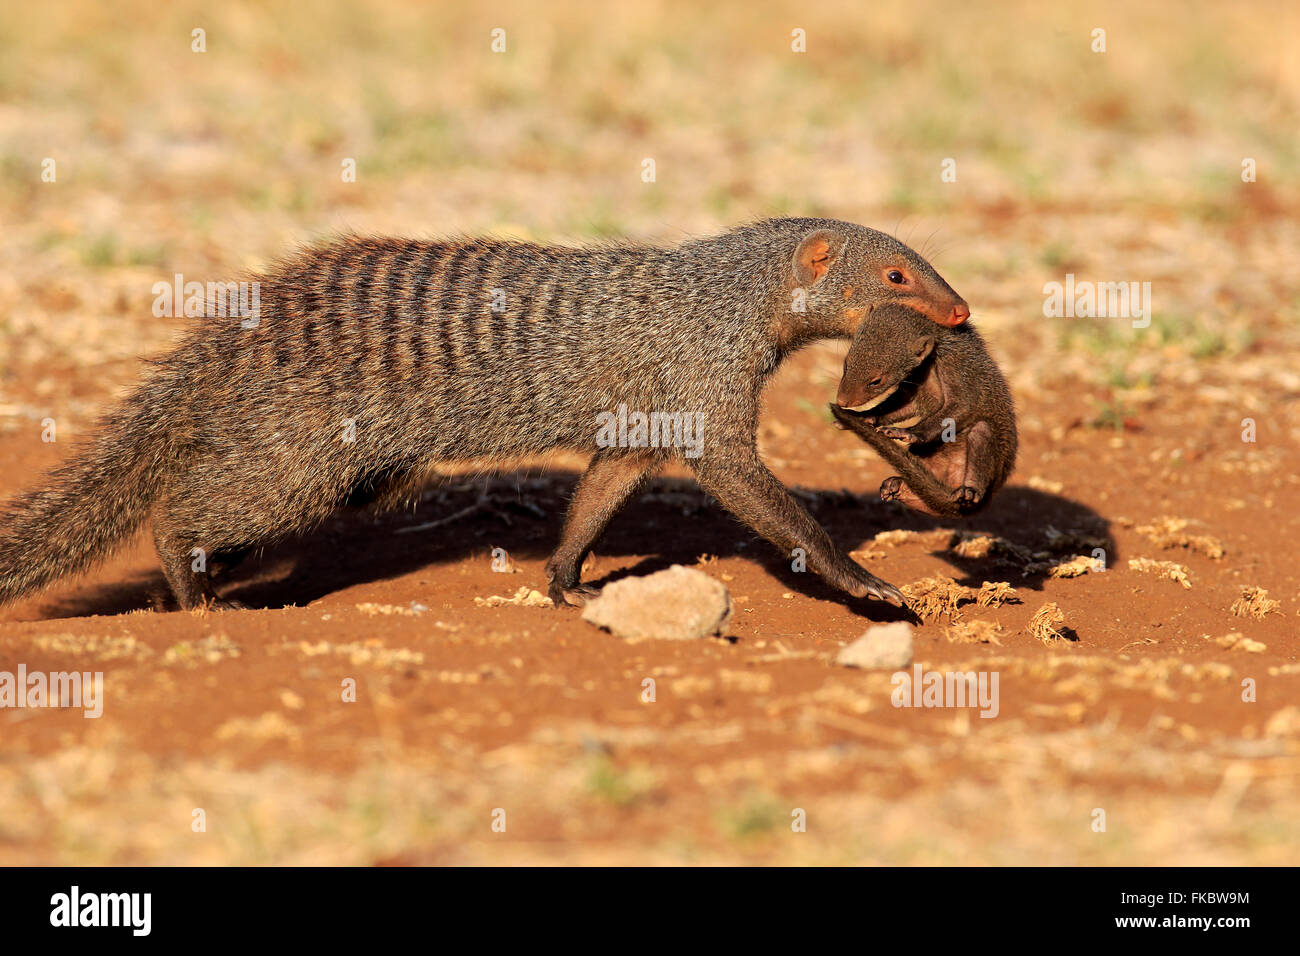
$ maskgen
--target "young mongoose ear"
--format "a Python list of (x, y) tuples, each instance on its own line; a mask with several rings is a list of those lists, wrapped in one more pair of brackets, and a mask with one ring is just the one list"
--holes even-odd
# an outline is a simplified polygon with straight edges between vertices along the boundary
[(935, 346), (935, 337), (927, 335), (918, 337), (914, 339), (911, 345), (912, 352), (915, 358), (918, 363), (928, 356)]
[(810, 286), (823, 278), (838, 259), (844, 244), (843, 237), (831, 230), (819, 229), (811, 232), (802, 239), (793, 257), (793, 264), (796, 281), (801, 286)]

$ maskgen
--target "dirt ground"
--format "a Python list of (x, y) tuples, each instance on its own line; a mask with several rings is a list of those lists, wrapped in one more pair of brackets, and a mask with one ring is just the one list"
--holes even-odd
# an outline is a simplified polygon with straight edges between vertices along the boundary
[[(467, 12), (375, 3), (364, 18), (340, 8), (126, 9), (120, 18), (74, 2), (39, 20), (6, 8), (0, 40), (0, 496), (39, 482), (186, 323), (151, 314), (155, 281), (229, 278), (323, 232), (490, 233), (577, 242), (616, 233), (666, 243), (769, 214), (831, 215), (887, 229), (923, 249), (970, 306), (1018, 401), (1021, 451), (1016, 473), (983, 514), (957, 522), (932, 520), (875, 498), (887, 466), (828, 419), (846, 343), (820, 343), (791, 359), (768, 390), (760, 440), (765, 459), (837, 541), (876, 574), (900, 586), (1010, 584), (1016, 598), (997, 607), (964, 602), (916, 628), (915, 661), (926, 670), (997, 673), (999, 712), (891, 706), (891, 673), (835, 667), (836, 652), (893, 609), (843, 599), (731, 519), (681, 471), (666, 473), (616, 520), (583, 574), (598, 584), (683, 563), (725, 582), (736, 608), (725, 639), (628, 642), (583, 622), (577, 610), (477, 601), (545, 587), (544, 563), (584, 459), (574, 455), (450, 477), (407, 513), (343, 512), (316, 533), (249, 559), (225, 591), (253, 611), (170, 611), (147, 533), (93, 573), (0, 609), (0, 672), (103, 671), (103, 717), (68, 709), (0, 709), (0, 863), (335, 863), (1292, 864), (1300, 861), (1300, 206), (1295, 8), (1102, 7), (1083, 17), (1012, 3), (995, 19), (953, 6), (906, 4), (868, 24), (856, 5), (744, 10), (648, 3), (593, 22), (576, 3)], [(1153, 321), (1043, 317), (1043, 285), (1066, 277), (1152, 283)], [(1030, 620), (1049, 603), (1061, 611), (1060, 639), (1043, 641)], [(489, 31), (506, 27), (509, 52), (493, 60)], [(1109, 53), (1090, 52), (1090, 30), (1108, 26)], [(340, 157), (358, 157), (358, 182), (340, 182)], [(208, 53), (190, 52), (193, 27), (206, 25)], [(788, 51), (793, 28), (807, 29), (808, 53)], [(657, 158), (658, 181), (641, 182), (645, 156)], [(957, 158), (957, 182), (940, 181), (944, 158)], [(47, 156), (58, 159), (57, 183), (40, 181)], [(1257, 160), (1258, 180), (1242, 182), (1243, 157)], [(922, 24), (951, 23), (938, 41)]]

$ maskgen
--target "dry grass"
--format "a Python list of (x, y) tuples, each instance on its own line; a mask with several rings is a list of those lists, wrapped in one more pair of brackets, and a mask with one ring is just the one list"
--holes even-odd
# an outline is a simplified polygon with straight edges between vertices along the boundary
[(900, 588), (910, 609), (924, 622), (932, 622), (946, 615), (952, 623), (960, 619), (959, 604), (973, 602), (978, 597), (975, 589), (958, 584), (951, 578), (941, 574), (916, 582), (904, 585)]
[(1003, 632), (1003, 626), (995, 622), (979, 620), (957, 623), (945, 628), (945, 637), (951, 643), (981, 643), (1001, 646), (1002, 642), (998, 636)]
[(1168, 561), (1160, 561), (1142, 557), (1128, 560), (1128, 565), (1131, 570), (1141, 573), (1153, 574), (1179, 583), (1183, 588), (1188, 589), (1192, 587), (1188, 569), (1183, 565)]
[(1017, 594), (1015, 589), (1006, 582), (992, 582), (984, 581), (976, 597), (976, 603), (982, 607), (999, 607), (1007, 603), (1020, 603), (1020, 599)]
[(1028, 632), (1035, 639), (1049, 646), (1065, 643), (1068, 637), (1063, 627), (1065, 620), (1064, 613), (1056, 602), (1048, 602), (1040, 607), (1033, 615), (1028, 625)]
[(1226, 551), (1221, 541), (1209, 535), (1188, 535), (1183, 530), (1189, 523), (1188, 519), (1171, 517), (1162, 517), (1149, 524), (1138, 526), (1135, 531), (1145, 536), (1155, 545), (1163, 549), (1183, 548), (1195, 551), (1215, 560), (1221, 559), (1225, 555)]
[(1248, 617), (1259, 620), (1272, 613), (1280, 613), (1281, 602), (1267, 597), (1268, 593), (1266, 589), (1256, 586), (1247, 586), (1242, 589), (1241, 595), (1232, 605), (1230, 609), (1233, 616)]

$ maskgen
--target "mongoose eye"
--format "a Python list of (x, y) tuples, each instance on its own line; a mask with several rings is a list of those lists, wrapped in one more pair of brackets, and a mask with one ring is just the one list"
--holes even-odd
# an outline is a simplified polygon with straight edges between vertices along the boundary
[(877, 387), (881, 385), (883, 381), (883, 376), (878, 376), (870, 381), (868, 384), (868, 387)]
[(887, 275), (888, 280), (892, 283), (899, 284), (905, 284), (905, 279), (903, 275), (900, 271), (895, 269), (890, 271)]

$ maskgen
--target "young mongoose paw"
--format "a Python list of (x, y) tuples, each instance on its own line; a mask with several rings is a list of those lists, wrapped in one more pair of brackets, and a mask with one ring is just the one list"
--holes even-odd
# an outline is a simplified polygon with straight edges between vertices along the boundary
[(867, 424), (875, 424), (875, 416), (865, 412), (852, 412), (835, 403), (829, 403), (828, 407), (832, 413), (834, 426), (839, 429), (846, 430), (851, 428), (850, 422), (861, 422)]
[(973, 510), (979, 505), (983, 497), (980, 490), (970, 486), (962, 486), (953, 493), (953, 503), (959, 510), (966, 511)]
[(599, 595), (600, 590), (594, 587), (580, 584), (569, 588), (565, 588), (553, 584), (550, 588), (548, 594), (556, 608), (567, 607), (582, 607)]
[(899, 428), (885, 426), (877, 427), (877, 433), (891, 439), (909, 444), (913, 444), (918, 441), (918, 437), (908, 430)]
[(903, 479), (899, 476), (891, 476), (883, 481), (880, 487), (879, 496), (881, 501), (894, 501), (899, 499), (903, 489)]

